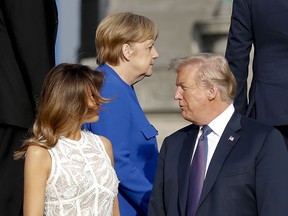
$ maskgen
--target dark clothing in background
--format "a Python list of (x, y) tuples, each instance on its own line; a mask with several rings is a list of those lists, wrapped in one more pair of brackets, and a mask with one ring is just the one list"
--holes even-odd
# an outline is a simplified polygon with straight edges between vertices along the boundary
[[(288, 21), (288, 0), (234, 0), (231, 21), (230, 29), (225, 57), (227, 58), (231, 69), (237, 80), (238, 89), (234, 104), (236, 111), (276, 127), (285, 137), (287, 142), (288, 136), (288, 96), (287, 92), (288, 86)], [(253, 77), (249, 93), (249, 104), (247, 101), (247, 88), (248, 66), (250, 61), (249, 56), (252, 45), (254, 46), (253, 69)]]
[(23, 198), (23, 160), (13, 161), (13, 152), (19, 148), (34, 120), (36, 103), (42, 83), (46, 75), (55, 64), (55, 43), (56, 39), (58, 22), (57, 7), (54, 0), (1, 0), (0, 3), (0, 105), (0, 186), (0, 215), (14, 216), (20, 214)]

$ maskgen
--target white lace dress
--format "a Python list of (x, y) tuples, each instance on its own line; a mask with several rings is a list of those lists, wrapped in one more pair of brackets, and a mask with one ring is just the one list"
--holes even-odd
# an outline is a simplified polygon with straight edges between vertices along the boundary
[(118, 192), (118, 186), (119, 182), (113, 167), (112, 168), (110, 159), (100, 138), (88, 131), (81, 131), (81, 139), (78, 141), (71, 140), (64, 137), (60, 138), (56, 146), (48, 150), (52, 159), (52, 167), (50, 176), (47, 181), (46, 187), (44, 215), (49, 216), (101, 216), (112, 216), (113, 201)]

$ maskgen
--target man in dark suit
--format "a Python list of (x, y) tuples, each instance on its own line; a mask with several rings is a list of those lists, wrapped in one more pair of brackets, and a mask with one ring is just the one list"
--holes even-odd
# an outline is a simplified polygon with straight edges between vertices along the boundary
[[(236, 79), (238, 88), (234, 103), (235, 109), (243, 114), (274, 126), (279, 129), (286, 139), (286, 143), (288, 148), (288, 97), (287, 93), (288, 85), (288, 21), (284, 21), (288, 19), (288, 0), (234, 0), (227, 46), (225, 56)], [(248, 66), (250, 61), (249, 57), (252, 45), (254, 46), (253, 69), (253, 77), (249, 93), (249, 99), (247, 102), (247, 88)]]
[(21, 208), (23, 197), (23, 161), (13, 161), (13, 152), (19, 148), (34, 120), (34, 114), (37, 98), (40, 92), (40, 88), (46, 75), (55, 64), (55, 50), (54, 52), (58, 21), (56, 4), (54, 0), (1, 0), (0, 5), (0, 104), (0, 204), (0, 215), (14, 216), (21, 214)]
[[(190, 215), (205, 216), (234, 216), (239, 215), (244, 216), (287, 216), (288, 210), (288, 154), (283, 137), (277, 129), (236, 113), (233, 104), (233, 99), (236, 92), (236, 81), (229, 68), (228, 63), (224, 57), (211, 54), (200, 54), (192, 57), (178, 59), (172, 64), (177, 72), (175, 99), (178, 100), (183, 118), (193, 123), (165, 138), (159, 154), (157, 171), (149, 207), (149, 216), (186, 216)], [(205, 174), (202, 180), (199, 198), (198, 202), (187, 202), (191, 198), (188, 192), (194, 185), (188, 182), (193, 178), (189, 178), (190, 166), (194, 167), (194, 159), (196, 155), (196, 149), (200, 144), (196, 145), (201, 133), (201, 129), (204, 125), (208, 126), (213, 130), (207, 137), (208, 141), (207, 146), (208, 151), (204, 169)], [(196, 208), (196, 214), (186, 214), (193, 204)], [(197, 193), (192, 191), (192, 195)]]

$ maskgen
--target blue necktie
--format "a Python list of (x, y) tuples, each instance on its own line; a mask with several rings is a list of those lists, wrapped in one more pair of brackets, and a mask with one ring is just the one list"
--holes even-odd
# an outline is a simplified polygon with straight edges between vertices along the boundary
[(191, 166), (190, 168), (189, 187), (187, 203), (187, 209), (186, 216), (195, 216), (202, 189), (205, 176), (207, 158), (208, 148), (208, 143), (207, 138), (208, 134), (212, 131), (210, 127), (206, 125), (202, 127), (202, 134), (199, 138), (199, 139), (196, 151), (195, 151)]

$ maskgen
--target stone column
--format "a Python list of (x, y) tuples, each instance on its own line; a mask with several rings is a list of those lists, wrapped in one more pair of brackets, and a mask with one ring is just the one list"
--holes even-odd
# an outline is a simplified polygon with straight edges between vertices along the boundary
[(213, 52), (225, 55), (225, 52), (228, 33), (229, 31), (231, 15), (232, 7), (232, 0), (219, 0), (214, 12), (211, 17), (200, 19), (196, 21), (193, 30), (192, 36), (195, 40), (194, 52)]

